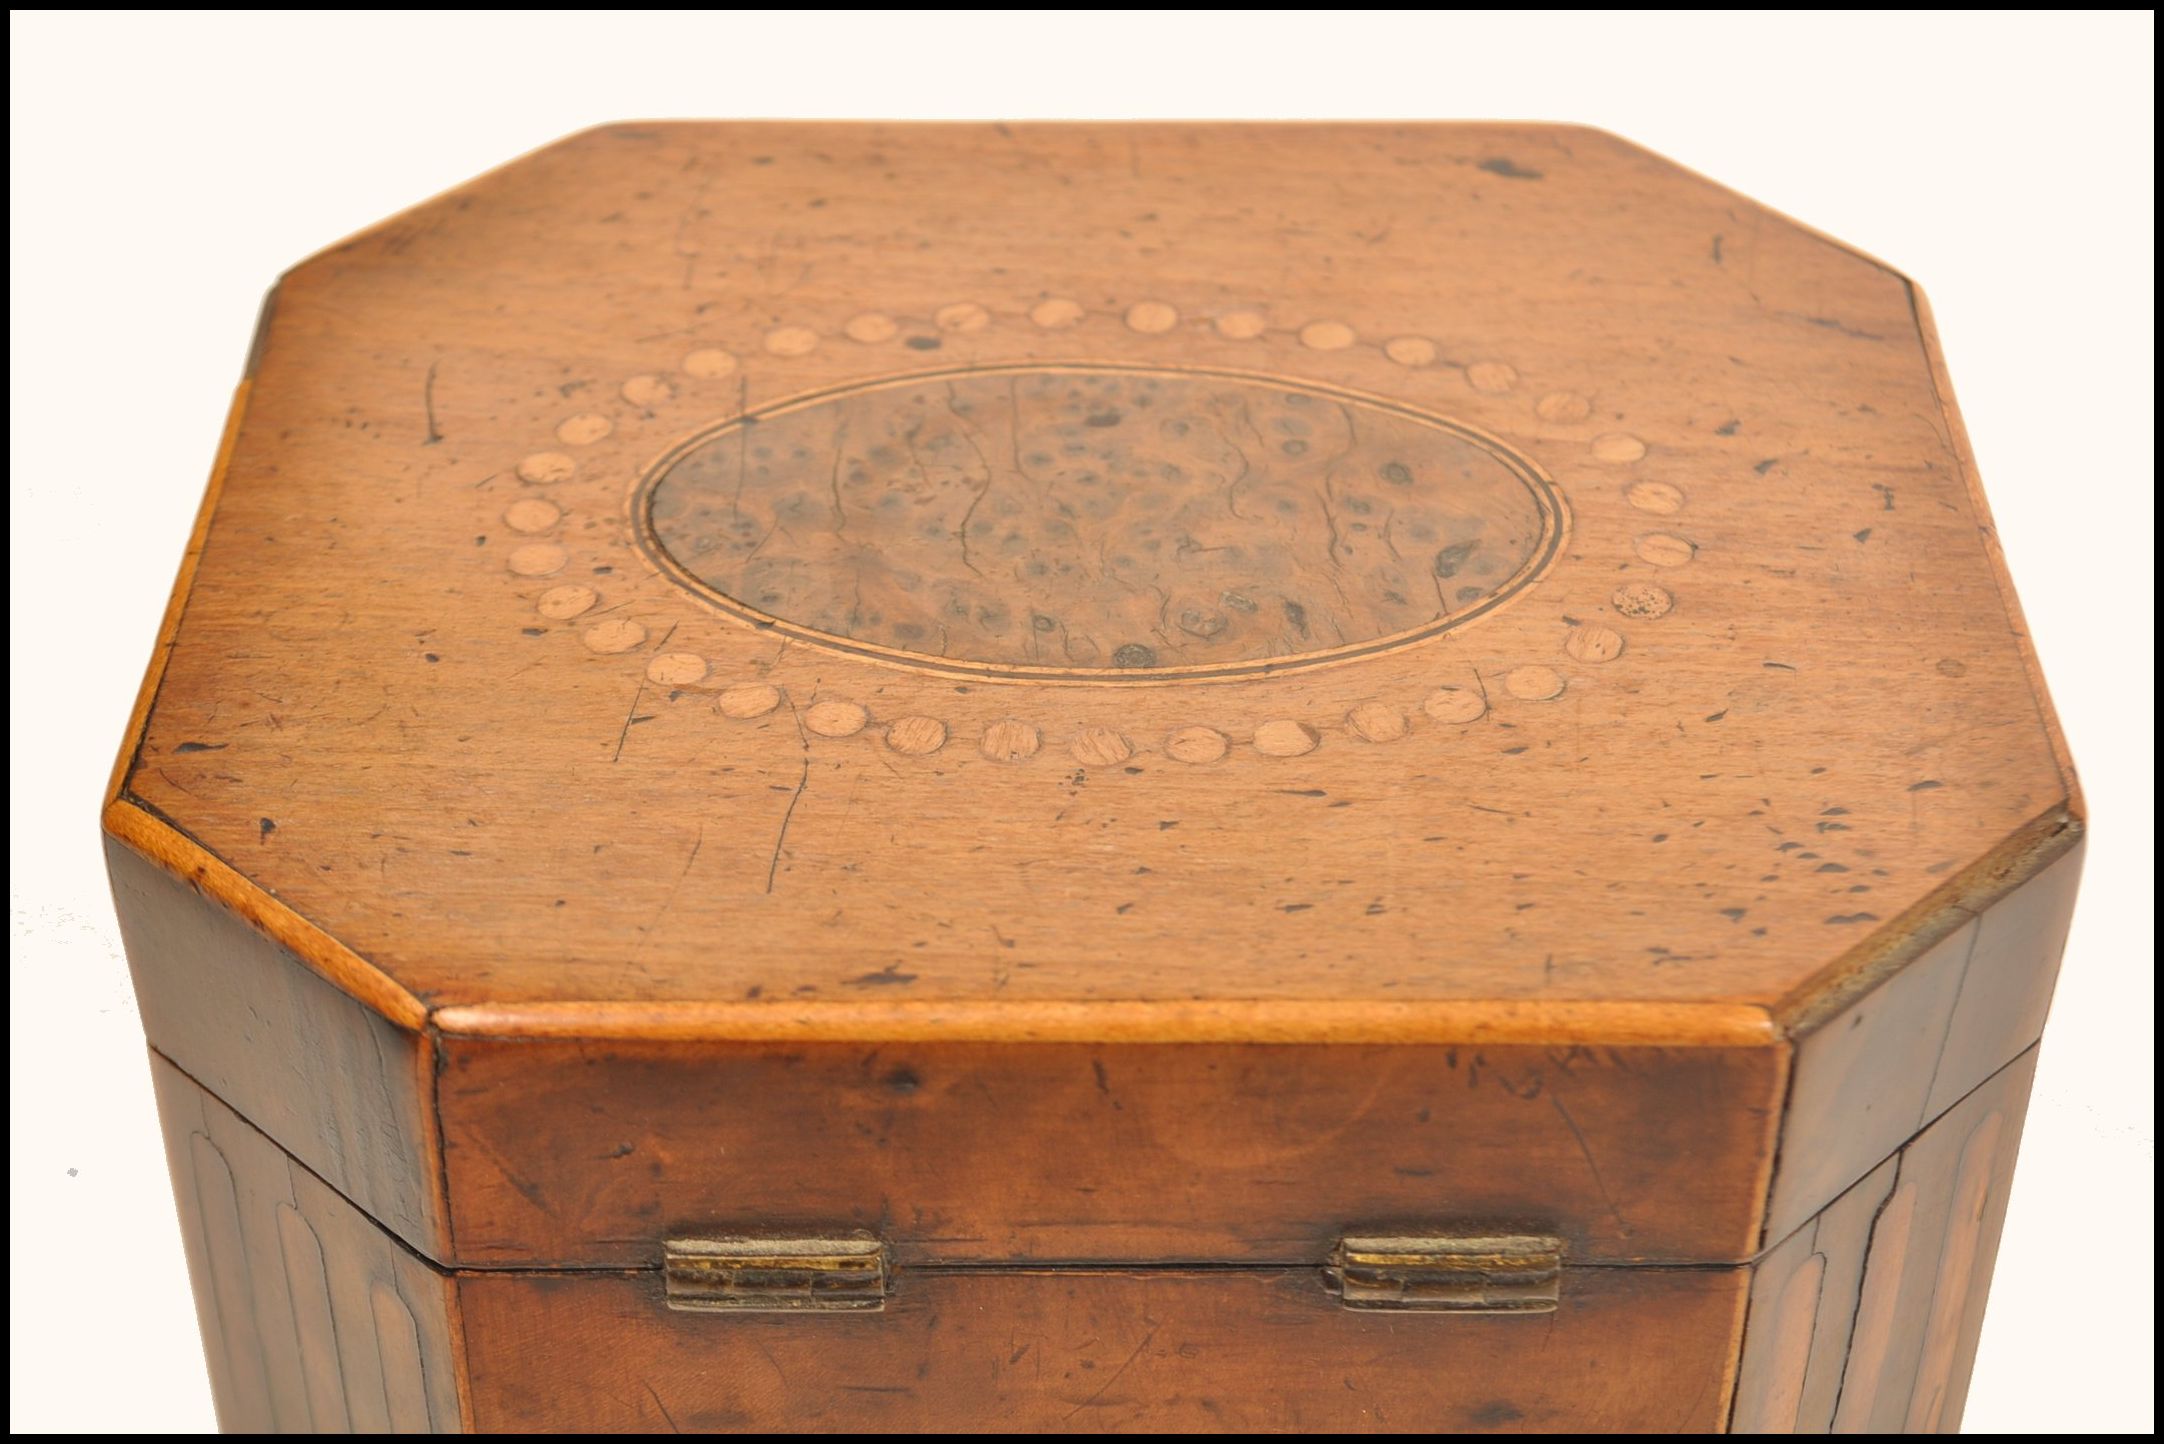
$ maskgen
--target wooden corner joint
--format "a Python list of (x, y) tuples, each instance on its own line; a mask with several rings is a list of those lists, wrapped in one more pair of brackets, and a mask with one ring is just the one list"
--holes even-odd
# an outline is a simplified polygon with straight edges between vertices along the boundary
[(429, 1023), (429, 1006), (389, 975), (320, 928), (155, 811), (123, 793), (106, 804), (100, 821), (107, 836), (191, 887), (291, 953), (313, 972), (401, 1028), (417, 1032)]

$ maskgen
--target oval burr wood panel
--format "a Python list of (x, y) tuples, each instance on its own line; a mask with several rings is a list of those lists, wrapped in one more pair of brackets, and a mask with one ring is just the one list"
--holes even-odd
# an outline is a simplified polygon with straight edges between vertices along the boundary
[(1478, 617), (1524, 586), (1553, 555), (1560, 536), (1560, 502), (1536, 467), (1488, 436), (1409, 406), (1277, 376), (1059, 364), (975, 369), (880, 380), (728, 419), (666, 457), (645, 487), (640, 518), (643, 537), (670, 576), (747, 620), (800, 639), (941, 670), (1137, 679), (1256, 675), (1435, 635)]

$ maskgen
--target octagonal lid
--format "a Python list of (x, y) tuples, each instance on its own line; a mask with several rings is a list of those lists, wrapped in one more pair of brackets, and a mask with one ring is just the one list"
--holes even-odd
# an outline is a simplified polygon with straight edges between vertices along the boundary
[(472, 1029), (1372, 1037), (1480, 1027), (1535, 1034), (1752, 1032), (2005, 884), (2079, 809), (1918, 296), (1898, 273), (1641, 150), (1583, 129), (1473, 126), (951, 126), (678, 124), (602, 128), (522, 159), (299, 265), (275, 289), (110, 819), (141, 845), (209, 853), (251, 910), (330, 975), (394, 1013)]

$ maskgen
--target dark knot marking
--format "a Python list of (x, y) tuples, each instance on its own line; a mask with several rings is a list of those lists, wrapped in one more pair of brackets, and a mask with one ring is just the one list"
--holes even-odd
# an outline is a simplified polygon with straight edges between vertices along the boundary
[(1114, 666), (1125, 669), (1148, 668), (1157, 665), (1157, 653), (1152, 647), (1138, 643), (1130, 643), (1120, 646), (1113, 654), (1112, 659)]

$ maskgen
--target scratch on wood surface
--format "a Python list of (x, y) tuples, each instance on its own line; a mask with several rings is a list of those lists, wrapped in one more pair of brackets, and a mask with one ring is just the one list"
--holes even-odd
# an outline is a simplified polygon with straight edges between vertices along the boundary
[(436, 445), (444, 439), (439, 428), (435, 409), (434, 392), (440, 361), (431, 361), (424, 382), (424, 408), (426, 427), (423, 446)]
[(788, 1383), (788, 1377), (765, 1344), (754, 1339), (754, 1344), (757, 1350), (768, 1365), (773, 1369), (778, 1381), (785, 1387)]
[(487, 1138), (477, 1136), (463, 1142), (464, 1146), (469, 1146), (495, 1170), (498, 1175), (545, 1218), (555, 1217), (546, 1192), (537, 1184), (520, 1174), (502, 1152)]
[(773, 893), (780, 859), (794, 814), (808, 786), (809, 770), (811, 755), (809, 740), (803, 726), (801, 715), (792, 704), (792, 714), (795, 719), (802, 749), (802, 763), (799, 781), (792, 793), (774, 841), (764, 892)]
[(698, 828), (693, 846), (690, 850), (685, 862), (662, 905), (633, 946), (631, 958), (635, 960), (639, 951), (657, 929), (673, 908), (689, 874), (695, 864), (703, 845), (703, 824)]
[[(834, 515), (833, 535), (839, 539), (847, 528), (846, 510), (841, 495), (841, 472), (846, 457), (849, 423), (845, 417), (838, 425), (833, 444), (834, 454), (829, 480), (830, 502)], [(861, 588), (861, 574), (856, 582)]]
[(1860, 329), (1836, 317), (1782, 311), (1773, 313), (1786, 318), (1800, 319), (1808, 324), (1856, 339), (1871, 341), (1883, 341), (1887, 339), (1884, 335)]
[(1103, 1395), (1111, 1389), (1150, 1345), (1162, 1325), (1152, 1324), (1148, 1332), (1122, 1363), (1099, 1388), (1066, 1415), (1066, 1419), (1071, 1420), (1083, 1411), (1096, 1405)]
[(683, 1430), (650, 1382), (642, 1379), (641, 1383), (670, 1428), (671, 1432), (681, 1434)]
[(736, 481), (731, 503), (731, 518), (741, 517), (743, 497), (749, 473), (749, 437), (753, 420), (748, 413), (748, 377), (740, 376), (738, 384), (738, 407), (739, 421), (735, 427), (737, 456)]
[(645, 682), (643, 675), (635, 689), (634, 696), (628, 708), (622, 725), (616, 747), (611, 759), (612, 763), (620, 761), (627, 741), (629, 729), (638, 720), (637, 711), (639, 704), (643, 697)]
[(994, 469), (980, 442), (976, 428), (968, 422), (958, 403), (954, 383), (950, 380), (946, 387), (946, 407), (955, 419), (966, 442), (975, 454), (984, 476), (957, 524), (956, 533), (962, 564), (970, 570), (982, 574), (969, 557), (968, 529), (977, 510), (991, 490), (995, 477)]
[(1615, 1202), (1595, 1160), (1585, 1135), (1556, 1094), (1551, 1091), (1547, 1095), (1551, 1104), (1572, 1135), (1605, 1206), (1612, 1216), (1620, 1233), (1627, 1239), (1633, 1232)]

